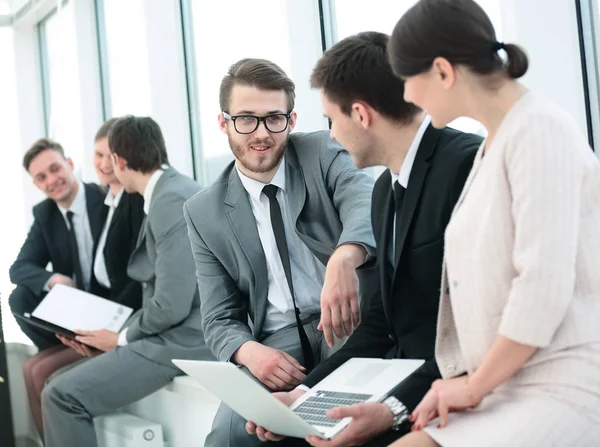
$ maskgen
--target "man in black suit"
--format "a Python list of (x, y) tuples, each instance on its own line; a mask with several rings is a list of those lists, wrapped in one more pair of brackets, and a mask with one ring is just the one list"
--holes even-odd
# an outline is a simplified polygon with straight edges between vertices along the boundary
[[(344, 39), (325, 53), (313, 71), (310, 85), (320, 89), (325, 114), (331, 121), (331, 136), (342, 144), (352, 156), (356, 165), (361, 168), (382, 165), (388, 168), (377, 180), (372, 197), (372, 221), (377, 247), (377, 266), (380, 278), (380, 299), (373, 298), (370, 309), (355, 332), (338, 352), (317, 366), (295, 391), (276, 395), (288, 405), (351, 357), (426, 359), (426, 363), (394, 389), (383, 403), (368, 403), (330, 410), (328, 416), (333, 419), (352, 417), (350, 425), (331, 441), (309, 438), (310, 444), (318, 447), (356, 445), (385, 446), (407, 432), (406, 418), (440, 375), (434, 359), (434, 347), (439, 299), (445, 229), (470, 169), (481, 138), (448, 128), (436, 129), (431, 126), (429, 117), (415, 106), (403, 101), (404, 83), (394, 76), (386, 56), (388, 35), (369, 31)], [(257, 433), (262, 440), (277, 440), (282, 439), (249, 422), (246, 430)]]
[[(107, 296), (108, 290), (100, 286), (93, 278), (92, 269), (94, 247), (98, 240), (107, 214), (107, 208), (104, 204), (105, 192), (93, 184), (84, 184), (77, 180), (73, 172), (73, 161), (65, 157), (63, 148), (57, 143), (48, 139), (40, 139), (26, 152), (22, 164), (32, 177), (35, 185), (49, 197), (33, 208), (34, 222), (16, 260), (10, 269), (11, 282), (17, 286), (8, 299), (12, 312), (19, 315), (33, 311), (47, 292), (58, 283), (89, 291), (100, 296)], [(34, 327), (18, 319), (20, 327), (41, 351), (61, 342), (53, 334)], [(52, 271), (45, 270), (48, 263), (52, 263)]]

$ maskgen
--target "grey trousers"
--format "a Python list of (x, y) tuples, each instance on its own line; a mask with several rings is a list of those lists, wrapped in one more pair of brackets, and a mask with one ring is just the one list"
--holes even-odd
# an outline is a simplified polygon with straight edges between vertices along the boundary
[(119, 347), (93, 358), (77, 364), (53, 376), (42, 392), (42, 411), (44, 427), (44, 439), (46, 447), (97, 447), (97, 442), (93, 422), (94, 417), (108, 414), (157, 390), (182, 373), (179, 369), (154, 362), (132, 351), (126, 346)]
[[(248, 434), (245, 429), (246, 420), (222, 403), (216, 414), (211, 431), (205, 441), (204, 447), (220, 447), (261, 446), (265, 445), (256, 436)], [(259, 341), (265, 345), (285, 352), (297, 359), (303, 365), (303, 356), (297, 328), (295, 325), (280, 330), (267, 336)], [(328, 357), (339, 347), (337, 343), (333, 348), (329, 348), (326, 343), (322, 332), (317, 330), (319, 318), (303, 325), (313, 349), (314, 358), (319, 361)], [(241, 369), (250, 374), (246, 368)]]

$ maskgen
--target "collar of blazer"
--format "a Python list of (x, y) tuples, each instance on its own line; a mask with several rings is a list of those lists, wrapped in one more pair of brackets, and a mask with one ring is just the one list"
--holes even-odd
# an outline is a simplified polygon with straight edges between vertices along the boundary
[[(429, 161), (435, 152), (442, 130), (436, 129), (430, 124), (424, 134), (418, 149), (410, 174), (409, 181), (400, 218), (401, 225), (393, 274), (391, 288), (385, 269), (380, 268), (382, 295), (386, 316), (389, 320), (388, 309), (390, 290), (393, 290), (399, 258), (403, 250), (411, 223), (418, 204), (429, 167)], [(394, 212), (392, 201), (391, 177), (388, 169), (381, 176), (376, 185), (373, 197), (373, 215), (380, 215), (381, 219), (378, 224), (373, 226), (377, 240), (377, 247), (388, 247), (392, 239), (392, 227), (389, 226)]]
[[(156, 198), (161, 195), (163, 186), (165, 182), (174, 177), (178, 174), (177, 170), (170, 165), (160, 177), (157, 182), (153, 191), (149, 208), (149, 214), (151, 213), (153, 208), (153, 204), (156, 202)], [(136, 245), (136, 249), (140, 247), (146, 235), (146, 230), (147, 226), (148, 214), (143, 218), (138, 237)]]
[(93, 250), (94, 258), (98, 241), (101, 235), (108, 212), (108, 208), (104, 204), (105, 193), (101, 187), (95, 184), (83, 184), (86, 198), (86, 203), (89, 223), (93, 241)]
[(413, 217), (419, 201), (423, 186), (429, 167), (429, 160), (436, 150), (438, 141), (442, 130), (435, 129), (430, 123), (424, 134), (420, 144), (411, 170), (400, 217), (400, 229), (396, 243), (396, 249), (395, 266), (397, 266), (400, 258)]

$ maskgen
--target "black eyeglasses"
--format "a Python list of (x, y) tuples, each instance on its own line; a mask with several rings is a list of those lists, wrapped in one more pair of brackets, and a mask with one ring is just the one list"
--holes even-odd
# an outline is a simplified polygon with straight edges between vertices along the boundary
[(226, 112), (222, 112), (224, 118), (233, 121), (235, 131), (241, 134), (250, 134), (256, 131), (259, 126), (260, 122), (263, 122), (267, 130), (272, 133), (280, 133), (285, 131), (288, 125), (291, 113), (274, 114), (261, 117), (250, 115), (243, 115), (231, 116)]

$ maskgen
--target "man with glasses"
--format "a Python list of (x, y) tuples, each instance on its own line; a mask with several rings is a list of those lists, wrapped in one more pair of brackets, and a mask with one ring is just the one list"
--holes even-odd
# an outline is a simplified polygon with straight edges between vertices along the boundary
[[(186, 202), (184, 209), (196, 265), (206, 343), (218, 359), (236, 363), (272, 391), (288, 390), (296, 386), (321, 359), (327, 356), (336, 339), (350, 335), (359, 322), (359, 278), (356, 270), (372, 257), (374, 244), (370, 216), (370, 199), (373, 182), (369, 176), (355, 168), (348, 153), (330, 138), (328, 131), (290, 135), (296, 121), (294, 84), (278, 66), (266, 60), (244, 59), (233, 65), (221, 83), (219, 126), (228, 137), (235, 159), (212, 185)], [(245, 431), (243, 419), (222, 404), (205, 445), (212, 446), (261, 444), (259, 440)], [(365, 286), (371, 270), (362, 268), (360, 272), (361, 288), (374, 292)]]

